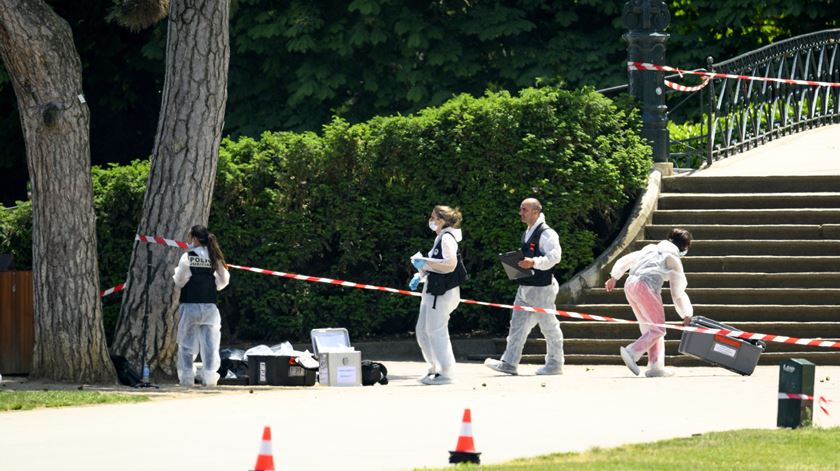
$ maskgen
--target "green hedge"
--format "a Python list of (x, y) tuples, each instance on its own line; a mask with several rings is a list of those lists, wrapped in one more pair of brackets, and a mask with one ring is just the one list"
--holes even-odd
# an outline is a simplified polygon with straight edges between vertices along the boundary
[[(258, 139), (223, 140), (209, 226), (217, 234), (230, 263), (402, 288), (413, 274), (408, 257), (416, 251), (428, 251), (434, 238), (425, 223), (434, 204), (459, 206), (464, 214), (462, 252), (471, 278), (462, 289), (462, 297), (509, 303), (517, 287), (507, 280), (497, 262), (497, 253), (517, 248), (524, 225), (519, 221), (518, 204), (530, 195), (542, 200), (548, 223), (559, 233), (564, 255), (558, 271), (561, 281), (593, 259), (619, 228), (621, 213), (639, 192), (650, 166), (650, 149), (638, 138), (636, 117), (590, 89), (571, 91), (542, 88), (523, 90), (517, 97), (501, 91), (479, 98), (463, 95), (412, 116), (380, 117), (355, 126), (337, 119), (324, 127), (322, 133), (266, 132)], [(405, 334), (413, 330), (418, 303), (416, 298), (233, 271), (231, 285), (222, 295), (225, 334), (242, 339), (306, 339), (312, 327), (347, 326), (354, 338)], [(93, 170), (103, 288), (123, 280), (142, 202), (148, 162)], [(505, 311), (462, 305), (449, 323), (454, 333), (504, 332), (509, 318)], [(116, 307), (106, 307), (106, 316), (112, 321)]]

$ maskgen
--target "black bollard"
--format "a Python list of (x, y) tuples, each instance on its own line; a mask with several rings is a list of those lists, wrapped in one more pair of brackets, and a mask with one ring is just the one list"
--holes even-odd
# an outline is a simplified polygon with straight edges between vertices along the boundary
[(813, 399), (807, 400), (799, 398), (785, 398), (785, 394), (807, 395), (813, 398), (814, 392), (815, 365), (806, 359), (789, 359), (780, 363), (779, 378), (779, 399), (778, 404), (777, 427), (797, 428), (804, 425), (808, 425), (812, 422), (813, 412)]

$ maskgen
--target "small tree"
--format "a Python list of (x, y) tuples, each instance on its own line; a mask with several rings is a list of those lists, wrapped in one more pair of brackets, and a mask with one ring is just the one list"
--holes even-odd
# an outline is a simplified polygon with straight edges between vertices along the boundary
[(25, 140), (29, 174), (32, 184), (33, 264), (35, 323), (35, 346), (32, 375), (56, 380), (102, 383), (115, 382), (114, 370), (109, 359), (103, 328), (99, 289), (95, 227), (90, 171), (89, 112), (82, 95), (81, 65), (69, 25), (41, 0), (1, 0), (0, 5), (0, 54), (14, 86)]

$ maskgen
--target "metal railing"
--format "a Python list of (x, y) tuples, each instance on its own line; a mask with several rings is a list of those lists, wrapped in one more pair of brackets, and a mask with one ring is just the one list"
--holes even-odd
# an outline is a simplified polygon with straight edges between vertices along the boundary
[[(776, 82), (762, 82), (728, 78), (712, 80), (709, 85), (708, 102), (705, 107), (707, 127), (710, 131), (706, 136), (706, 160), (708, 164), (736, 153), (743, 152), (781, 136), (824, 125), (840, 122), (840, 87), (821, 87), (785, 84)], [(714, 72), (771, 78), (805, 80), (840, 83), (840, 28), (803, 35), (785, 40), (717, 64), (709, 64), (709, 69)]]
[[(689, 102), (697, 103), (701, 117), (697, 134), (681, 140), (671, 140), (669, 157), (676, 167), (694, 167), (703, 162), (708, 165), (732, 155), (746, 151), (782, 136), (828, 124), (840, 123), (840, 87), (820, 87), (728, 78), (714, 78), (702, 90), (690, 93), (678, 92), (666, 88), (670, 114)], [(805, 80), (840, 83), (840, 29), (832, 29), (790, 38), (722, 62), (713, 63), (711, 57), (707, 61), (706, 70), (711, 72), (777, 79)], [(609, 94), (628, 90), (625, 85), (598, 91)], [(671, 75), (665, 78), (673, 80), (679, 75)], [(673, 106), (669, 103), (677, 99), (678, 103)]]

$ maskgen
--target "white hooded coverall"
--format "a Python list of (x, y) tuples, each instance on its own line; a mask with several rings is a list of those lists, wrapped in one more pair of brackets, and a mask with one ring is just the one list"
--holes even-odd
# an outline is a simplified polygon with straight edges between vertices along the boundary
[[(197, 354), (202, 356), (202, 384), (209, 386), (216, 386), (220, 376), (217, 372), (221, 365), (219, 352), (221, 319), (217, 306), (213, 303), (180, 303), (180, 317), (177, 333), (178, 354), (176, 362), (176, 367), (180, 383), (185, 386), (193, 386), (196, 372), (194, 364)], [(183, 253), (173, 277), (176, 286), (183, 288), (192, 276), (188, 253)], [(220, 291), (228, 285), (230, 276), (226, 267), (222, 266), (214, 271), (216, 290)], [(209, 259), (208, 249), (202, 245), (192, 249), (200, 258)]]
[(613, 279), (618, 280), (630, 269), (630, 274), (624, 286), (625, 295), (640, 325), (641, 337), (626, 348), (637, 362), (644, 354), (648, 353), (648, 368), (656, 370), (664, 369), (664, 340), (666, 329), (652, 324), (663, 324), (665, 320), (664, 305), (661, 296), (661, 291), (664, 281), (669, 281), (672, 298), (677, 312), (682, 318), (691, 317), (694, 310), (686, 293), (687, 282), (677, 246), (670, 241), (664, 240), (656, 244), (649, 244), (642, 249), (623, 256), (615, 264), (610, 273)]
[[(520, 362), (524, 345), (531, 330), (538, 324), (542, 333), (546, 340), (546, 367), (550, 369), (562, 368), (564, 362), (563, 347), (563, 337), (559, 321), (555, 315), (513, 310), (511, 317), (506, 349), (501, 360), (516, 367)], [(545, 286), (531, 286), (519, 285), (514, 302), (514, 305), (555, 309), (559, 285), (556, 279), (553, 275), (551, 285)], [(539, 245), (542, 255), (533, 257), (535, 270), (549, 270), (561, 261), (562, 251), (557, 232), (550, 228), (543, 231), (539, 239)], [(545, 216), (542, 212), (535, 223), (527, 229), (522, 239), (523, 243), (529, 240), (535, 230), (541, 223), (545, 223)]]
[[(416, 337), (425, 361), (429, 364), (429, 375), (438, 374), (449, 379), (453, 378), (455, 361), (448, 330), (448, 322), (451, 314), (456, 308), (460, 301), (460, 287), (455, 287), (436, 297), (427, 292), (427, 283), (424, 283), (416, 328)], [(445, 227), (437, 236), (434, 242), (432, 250), (427, 254), (429, 258), (435, 257), (435, 247), (440, 243), (443, 258), (439, 260), (428, 261), (420, 271), (424, 277), (430, 272), (445, 274), (453, 272), (457, 265), (458, 242), (462, 241), (462, 233), (460, 229)]]

